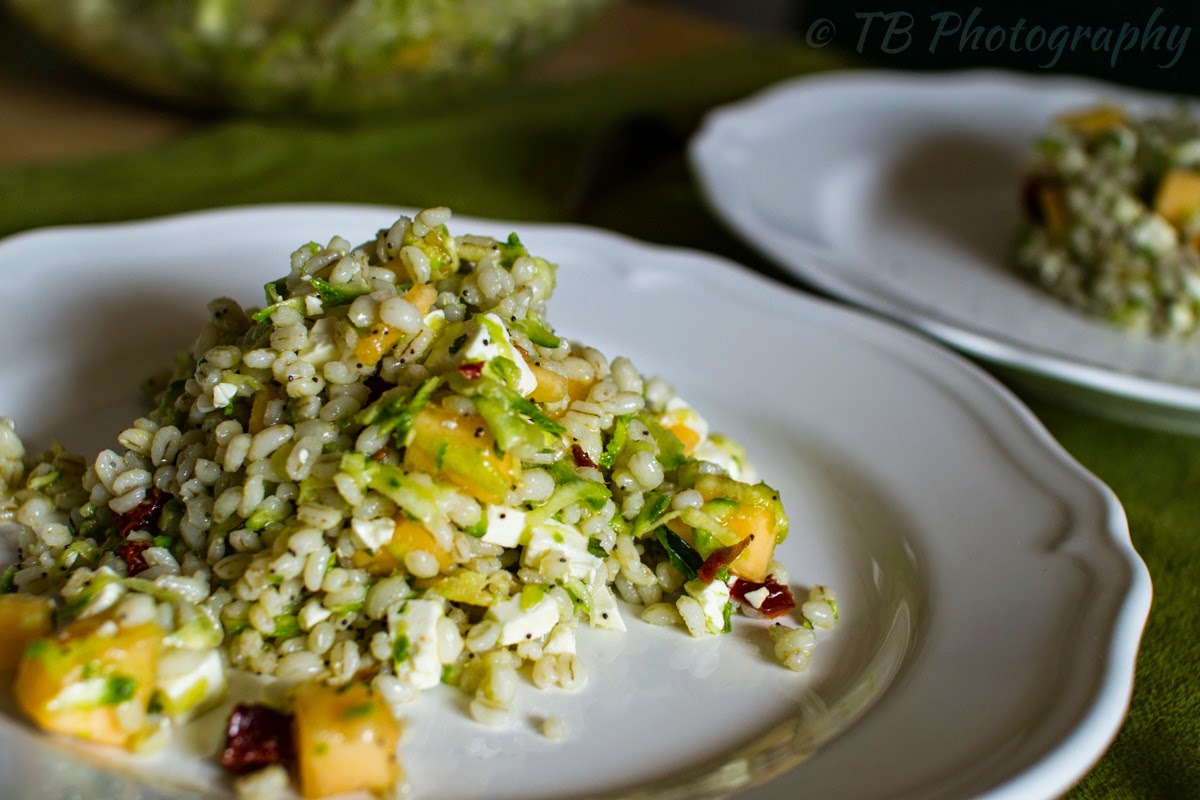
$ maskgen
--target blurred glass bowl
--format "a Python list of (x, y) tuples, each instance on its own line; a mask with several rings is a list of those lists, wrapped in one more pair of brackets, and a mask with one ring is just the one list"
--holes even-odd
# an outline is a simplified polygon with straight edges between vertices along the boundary
[(189, 105), (259, 111), (333, 114), (390, 108), (429, 99), (445, 91), (502, 79), (580, 30), (611, 0), (9, 0), (10, 8), (48, 40), (96, 70), (138, 90)]

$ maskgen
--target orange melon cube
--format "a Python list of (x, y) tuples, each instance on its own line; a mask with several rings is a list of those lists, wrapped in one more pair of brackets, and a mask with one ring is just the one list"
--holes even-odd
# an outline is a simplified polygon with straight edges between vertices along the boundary
[(13, 691), (19, 706), (38, 726), (46, 730), (112, 746), (131, 748), (146, 727), (147, 710), (153, 692), (163, 639), (163, 630), (154, 622), (128, 627), (120, 627), (108, 617), (95, 617), (77, 621), (55, 636), (38, 639), (29, 645), (19, 663)]
[(49, 599), (35, 596), (18, 594), (0, 595), (0, 670), (10, 670), (16, 667), (28, 646), (34, 641), (46, 636), (51, 632), (53, 605)]
[(335, 688), (311, 682), (298, 688), (295, 700), (293, 727), (301, 793), (307, 799), (358, 791), (383, 792), (396, 784), (404, 774), (396, 751), (402, 729), (384, 701), (361, 682)]

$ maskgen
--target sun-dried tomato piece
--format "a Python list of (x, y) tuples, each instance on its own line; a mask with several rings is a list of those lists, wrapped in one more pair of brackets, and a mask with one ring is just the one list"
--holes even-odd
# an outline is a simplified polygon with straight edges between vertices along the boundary
[(739, 578), (730, 587), (730, 593), (733, 598), (752, 607), (756, 607), (745, 596), (764, 588), (768, 589), (768, 594), (757, 606), (757, 610), (768, 618), (774, 619), (787, 613), (796, 607), (796, 602), (788, 587), (776, 581), (773, 576), (768, 576), (765, 581), (761, 583)]
[(593, 461), (586, 451), (577, 443), (572, 445), (571, 451), (576, 465), (581, 467), (598, 468), (597, 464)]
[(154, 526), (156, 526), (163, 507), (169, 498), (168, 494), (157, 488), (153, 488), (143, 502), (124, 514), (117, 515), (117, 521), (121, 536), (126, 537), (135, 530), (149, 530)]
[(749, 544), (751, 537), (747, 537), (734, 545), (719, 548), (711, 553), (697, 570), (697, 578), (706, 584), (712, 582), (723, 568), (731, 564)]
[(117, 555), (126, 563), (128, 569), (127, 576), (133, 577), (149, 568), (144, 556), (144, 551), (151, 546), (151, 542), (143, 540), (137, 540), (126, 542), (117, 547)]
[(458, 372), (468, 379), (473, 380), (478, 379), (481, 375), (486, 363), (481, 361), (461, 364), (457, 368)]
[(287, 764), (294, 760), (294, 746), (291, 716), (262, 705), (239, 704), (233, 709), (227, 725), (226, 744), (220, 755), (220, 763), (228, 770), (239, 773), (243, 773), (274, 764)]

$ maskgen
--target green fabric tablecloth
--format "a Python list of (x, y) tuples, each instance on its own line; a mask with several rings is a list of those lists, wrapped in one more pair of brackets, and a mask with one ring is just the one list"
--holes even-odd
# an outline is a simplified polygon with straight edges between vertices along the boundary
[[(643, 239), (716, 251), (779, 278), (782, 274), (725, 231), (704, 206), (678, 144), (706, 111), (785, 77), (844, 65), (830, 55), (783, 44), (759, 43), (683, 62), (578, 82), (520, 87), (482, 97), (460, 99), (437, 111), (338, 124), (234, 119), (217, 122), (184, 140), (139, 153), (67, 163), (0, 170), (0, 235), (45, 225), (113, 221), (230, 204), (294, 201), (343, 201), (417, 206), (446, 204), (461, 214), (602, 225)], [(1073, 798), (1200, 798), (1200, 529), (1200, 439), (1146, 431), (1039, 402), (1032, 407), (1049, 429), (1081, 462), (1114, 489), (1126, 509), (1135, 546), (1151, 568), (1156, 597), (1139, 659), (1133, 702), (1127, 722), (1106, 756), (1069, 796)], [(629, 131), (655, 145), (644, 151), (627, 148)]]

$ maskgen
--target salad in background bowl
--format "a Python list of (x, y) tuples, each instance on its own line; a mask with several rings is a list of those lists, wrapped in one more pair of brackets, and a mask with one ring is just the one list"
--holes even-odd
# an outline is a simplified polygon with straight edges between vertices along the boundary
[(1069, 305), (1108, 320), (1125, 329), (1161, 336), (1191, 334), (1200, 322), (1200, 122), (1185, 108), (1139, 115), (1117, 105), (1105, 104), (1060, 114), (1037, 141), (1023, 188), (1025, 224), (1017, 250), (1017, 266), (1029, 279)]
[(609, 0), (420, 0), (396, 4), (381, 0), (301, 0), (297, 2), (217, 0), (178, 3), (165, 0), (12, 0), (11, 10), (50, 42), (92, 68), (139, 91), (188, 105), (267, 112), (339, 113), (385, 109), (477, 84), (500, 80), (578, 32), (609, 4)]

